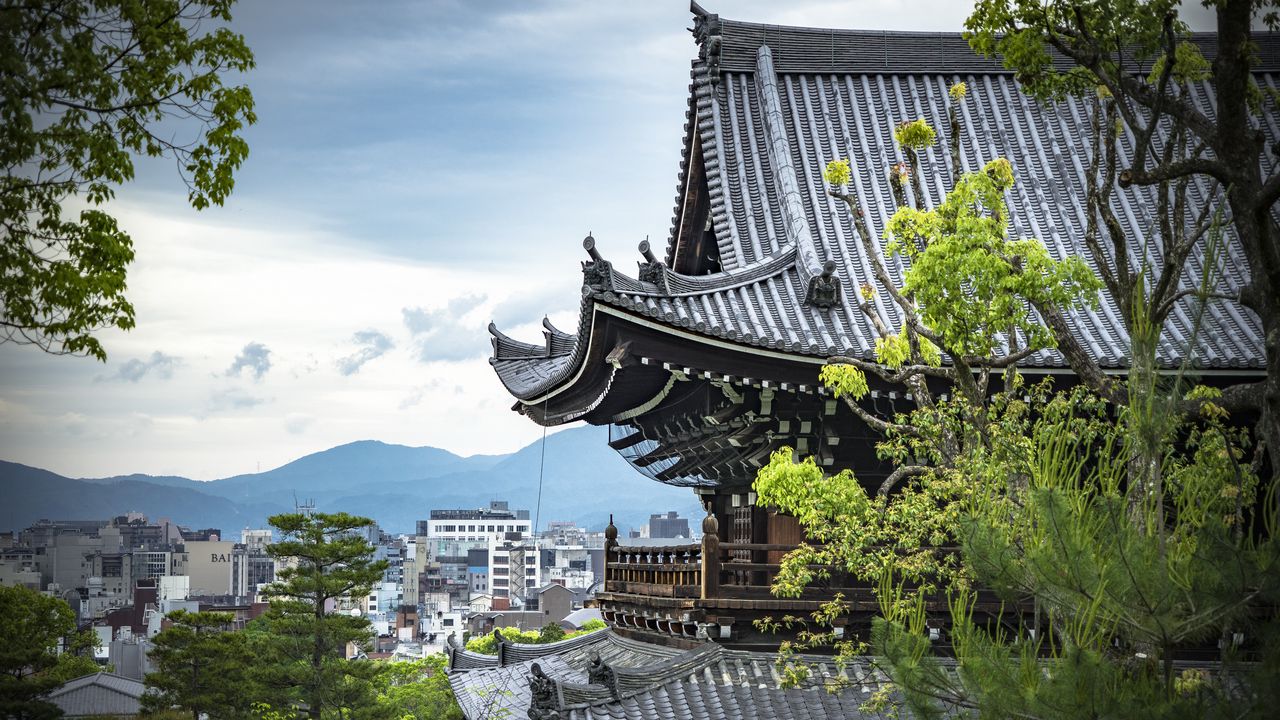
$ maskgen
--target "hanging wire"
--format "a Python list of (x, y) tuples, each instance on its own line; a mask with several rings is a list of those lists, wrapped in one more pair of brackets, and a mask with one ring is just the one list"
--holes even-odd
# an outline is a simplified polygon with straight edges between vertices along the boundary
[[(539, 525), (545, 465), (547, 430), (547, 411), (549, 403), (550, 393), (544, 398), (543, 415), (543, 431), (540, 446), (540, 455), (538, 479), (538, 491), (533, 524), (531, 528), (531, 533), (535, 555), (535, 563), (540, 564), (540, 551), (537, 544), (537, 534)], [(525, 609), (527, 611), (528, 591), (527, 584), (524, 591), (525, 606), (521, 608), (520, 622), (519, 626), (521, 630), (525, 630)], [(518, 581), (523, 584), (527, 582), (527, 569)]]
[(534, 518), (533, 533), (535, 540), (535, 550), (537, 545), (536, 541), (540, 520), (540, 513), (545, 465), (547, 431), (548, 427), (547, 420), (547, 412), (550, 394), (544, 399), (543, 416), (543, 429), (540, 452), (539, 474), (538, 481), (538, 492)]

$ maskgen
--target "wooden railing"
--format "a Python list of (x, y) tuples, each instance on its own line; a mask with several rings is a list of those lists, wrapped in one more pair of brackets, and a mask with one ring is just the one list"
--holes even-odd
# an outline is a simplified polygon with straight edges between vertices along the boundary
[(684, 544), (664, 546), (631, 546), (615, 545), (608, 548), (606, 560), (606, 590), (610, 591), (678, 598), (697, 598), (702, 596), (703, 558), (703, 544)]
[[(671, 598), (718, 599), (771, 599), (770, 587), (780, 570), (780, 563), (763, 561), (776, 554), (794, 551), (797, 545), (765, 543), (721, 543), (716, 535), (705, 533), (701, 543), (654, 546), (629, 546), (606, 542), (605, 591)], [(843, 572), (835, 571), (821, 585), (807, 588), (801, 596), (817, 599), (843, 593), (848, 597), (871, 595), (871, 585), (853, 579)], [(954, 552), (955, 548), (937, 548), (939, 552)]]

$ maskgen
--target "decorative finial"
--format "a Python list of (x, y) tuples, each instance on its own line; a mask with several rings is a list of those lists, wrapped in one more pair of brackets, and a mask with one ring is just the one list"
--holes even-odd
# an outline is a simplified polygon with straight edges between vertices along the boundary
[(597, 652), (592, 651), (589, 657), (588, 672), (588, 683), (603, 685), (617, 698), (618, 694), (617, 679), (615, 671), (607, 664), (603, 660)]
[(638, 263), (638, 279), (644, 282), (657, 285), (663, 293), (669, 294), (670, 290), (667, 281), (664, 264), (653, 253), (647, 235), (646, 239), (639, 244), (638, 249), (646, 261)]
[(639, 244), (638, 249), (647, 262), (652, 263), (657, 263), (658, 260), (652, 251), (647, 235), (646, 239)]
[(702, 522), (702, 530), (704, 535), (718, 535), (718, 520), (712, 512), (708, 511)]
[(841, 296), (838, 279), (833, 276), (837, 266), (835, 262), (831, 260), (824, 261), (822, 275), (811, 277), (805, 303), (823, 309), (827, 309), (841, 304)]
[(616, 540), (618, 535), (618, 530), (614, 523), (614, 519), (612, 514), (609, 515), (609, 523), (605, 530), (606, 539), (611, 540)]
[(704, 9), (696, 2), (691, 2), (690, 10), (694, 16), (694, 27), (690, 28), (700, 49), (699, 58), (707, 63), (710, 82), (714, 85), (720, 81), (720, 67), (722, 40), (722, 23), (718, 14), (710, 13)]
[(532, 720), (551, 720), (560, 718), (558, 691), (556, 681), (546, 675), (539, 664), (535, 662), (531, 665), (529, 679), (531, 695), (531, 701), (527, 716)]
[(582, 243), (583, 247), (588, 253), (594, 262), (601, 262), (603, 259), (596, 247), (596, 241), (592, 235), (588, 234), (584, 239)]
[(613, 282), (611, 266), (603, 257), (596, 247), (596, 242), (592, 234), (587, 234), (582, 243), (590, 258), (588, 262), (583, 262), (584, 284), (593, 290), (610, 293), (613, 289)]

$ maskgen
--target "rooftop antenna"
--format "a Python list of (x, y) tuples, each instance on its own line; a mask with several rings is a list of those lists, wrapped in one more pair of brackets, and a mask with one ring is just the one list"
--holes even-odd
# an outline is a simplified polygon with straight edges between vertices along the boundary
[(297, 497), (296, 490), (293, 492), (295, 508), (295, 512), (302, 513), (310, 517), (315, 511), (315, 503), (314, 499), (308, 499), (300, 503)]

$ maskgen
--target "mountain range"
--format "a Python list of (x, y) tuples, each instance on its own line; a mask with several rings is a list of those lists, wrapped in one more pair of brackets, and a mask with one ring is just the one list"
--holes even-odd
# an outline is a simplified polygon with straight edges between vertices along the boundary
[[(75, 479), (16, 463), (0, 461), (0, 530), (20, 530), (40, 519), (103, 519), (135, 511), (195, 528), (220, 528), (228, 539), (236, 538), (242, 528), (264, 527), (269, 515), (293, 510), (296, 502), (311, 501), (322, 513), (342, 511), (373, 518), (389, 533), (408, 533), (434, 509), (487, 507), (490, 500), (507, 500), (513, 509), (537, 510), (543, 449), (540, 440), (508, 455), (460, 456), (435, 447), (413, 447), (361, 440), (311, 454), (269, 471), (206, 481), (170, 476), (134, 475)], [(703, 514), (692, 490), (667, 486), (642, 476), (607, 445), (607, 429), (584, 425), (547, 436), (538, 524), (556, 520), (572, 521), (592, 529), (603, 528), (612, 512), (618, 528), (639, 527), (652, 514), (676, 509), (693, 524)]]

